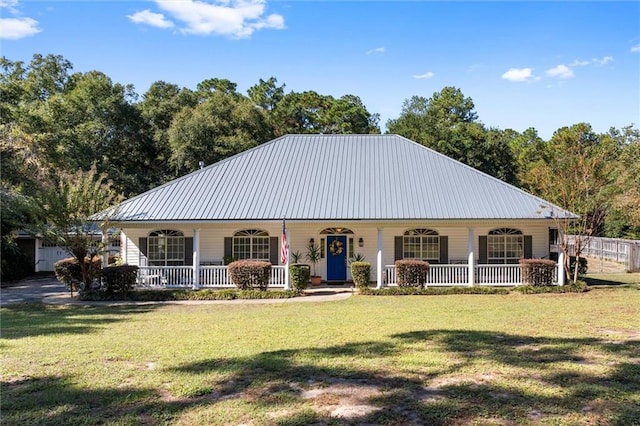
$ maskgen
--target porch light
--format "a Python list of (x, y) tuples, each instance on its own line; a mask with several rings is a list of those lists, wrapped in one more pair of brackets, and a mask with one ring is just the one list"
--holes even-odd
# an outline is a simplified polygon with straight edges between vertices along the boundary
[(362, 237), (360, 237), (358, 241), (359, 248), (360, 247), (362, 248), (364, 244), (364, 241)]

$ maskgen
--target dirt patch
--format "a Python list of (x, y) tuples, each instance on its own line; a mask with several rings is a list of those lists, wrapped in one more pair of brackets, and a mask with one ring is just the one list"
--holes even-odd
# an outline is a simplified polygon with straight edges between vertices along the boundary
[(368, 401), (382, 396), (386, 393), (377, 386), (356, 381), (341, 381), (322, 387), (316, 387), (305, 390), (301, 393), (301, 397), (306, 400), (311, 400), (320, 410), (328, 413), (331, 417), (347, 419), (365, 416), (381, 409), (368, 403)]

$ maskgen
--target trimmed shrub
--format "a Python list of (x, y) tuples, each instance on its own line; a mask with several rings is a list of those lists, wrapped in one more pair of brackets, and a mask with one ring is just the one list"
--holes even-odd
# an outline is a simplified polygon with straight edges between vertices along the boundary
[(259, 289), (263, 291), (267, 290), (270, 278), (270, 272), (272, 266), (270, 262), (254, 260), (241, 260), (230, 263), (228, 266), (228, 273), (233, 283), (238, 289), (243, 290)]
[(554, 261), (545, 259), (520, 259), (520, 265), (522, 282), (524, 285), (539, 286), (549, 286), (553, 284), (554, 271), (556, 270), (557, 265)]
[(590, 290), (586, 284), (582, 281), (576, 281), (578, 282), (567, 285), (561, 286), (556, 285), (546, 286), (537, 286), (527, 285), (515, 287), (514, 290), (515, 291), (525, 294), (557, 293), (580, 293), (587, 292)]
[(153, 290), (143, 289), (130, 292), (127, 298), (136, 301), (169, 301), (192, 300), (225, 300), (248, 299), (278, 299), (291, 298), (300, 296), (301, 292), (293, 290), (277, 290), (267, 291), (226, 289), (220, 290), (205, 289), (199, 290), (170, 289)]
[(311, 273), (310, 266), (305, 264), (300, 264), (294, 263), (289, 266), (290, 277), (291, 283), (293, 289), (299, 291), (306, 289), (308, 287)]
[(492, 287), (471, 287), (463, 286), (461, 287), (429, 287), (425, 288), (407, 287), (391, 287), (380, 289), (366, 288), (368, 289), (361, 289), (359, 293), (362, 295), (381, 296), (393, 296), (416, 295), (424, 296), (441, 295), (470, 294), (497, 294), (504, 295), (509, 293), (509, 289)]
[[(580, 257), (579, 261), (578, 272), (579, 275), (583, 275), (587, 274), (588, 268), (588, 261), (585, 257)], [(571, 255), (570, 260), (570, 270), (572, 275), (575, 270), (575, 267), (576, 257)]]
[(397, 260), (395, 263), (397, 285), (401, 287), (415, 287), (422, 288), (426, 282), (429, 270), (429, 262), (418, 260)]
[[(76, 258), (66, 258), (56, 262), (54, 265), (54, 272), (57, 279), (62, 283), (71, 291), (77, 291), (84, 290), (84, 283), (82, 277), (82, 272), (79, 263)], [(84, 259), (85, 263), (89, 269), (89, 274), (93, 281), (94, 279), (99, 278), (102, 263), (102, 259), (98, 256), (94, 256), (92, 261), (87, 257)]]
[(371, 265), (369, 262), (361, 261), (352, 261), (351, 264), (351, 273), (355, 286), (360, 289), (367, 288), (369, 287), (370, 281)]
[(136, 283), (138, 268), (137, 266), (127, 265), (123, 265), (119, 266), (112, 266), (102, 269), (102, 278), (103, 278), (101, 290), (108, 298), (117, 295), (126, 296), (132, 290)]

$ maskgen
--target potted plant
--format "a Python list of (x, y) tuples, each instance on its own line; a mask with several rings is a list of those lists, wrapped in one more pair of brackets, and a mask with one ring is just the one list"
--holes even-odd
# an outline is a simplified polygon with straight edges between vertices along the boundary
[(317, 275), (316, 264), (320, 261), (321, 257), (321, 252), (320, 248), (317, 244), (310, 242), (307, 247), (307, 251), (305, 255), (306, 259), (313, 265), (313, 274), (311, 277), (311, 284), (316, 286), (321, 284), (321, 276)]

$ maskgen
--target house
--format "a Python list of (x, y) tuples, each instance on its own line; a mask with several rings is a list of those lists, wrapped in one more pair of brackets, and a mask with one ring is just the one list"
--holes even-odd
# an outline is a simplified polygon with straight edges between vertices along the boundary
[(304, 252), (310, 242), (320, 245), (322, 255), (316, 269), (326, 283), (341, 283), (351, 279), (347, 260), (358, 253), (372, 263), (372, 280), (378, 287), (395, 283), (394, 261), (401, 258), (423, 259), (432, 263), (430, 285), (516, 285), (520, 283), (518, 261), (522, 258), (544, 258), (549, 256), (554, 224), (550, 214), (552, 210), (566, 212), (541, 199), (412, 141), (398, 135), (286, 135), (177, 179), (123, 202), (112, 217), (112, 225), (121, 229), (121, 256), (126, 263), (140, 266), (140, 282), (148, 285), (210, 287), (231, 286), (224, 264), (231, 259), (263, 259), (273, 263), (272, 287), (288, 287), (287, 273), (279, 257), (283, 220), (285, 220), (290, 251)]

